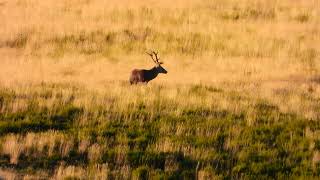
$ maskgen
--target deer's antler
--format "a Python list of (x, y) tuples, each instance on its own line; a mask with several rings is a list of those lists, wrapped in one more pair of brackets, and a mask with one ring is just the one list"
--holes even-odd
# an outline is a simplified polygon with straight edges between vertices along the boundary
[[(154, 51), (151, 51), (151, 53), (146, 52), (147, 54), (151, 56), (152, 60), (157, 64), (159, 65), (164, 63), (159, 61), (161, 59), (158, 57), (158, 53)], [(154, 58), (155, 56), (155, 60)]]
[(154, 54), (146, 52), (151, 58), (155, 63), (158, 63), (154, 60), (153, 55)]
[[(160, 58), (159, 60), (158, 55), (155, 51), (151, 51), (151, 53), (146, 52), (147, 54), (151, 56), (152, 60), (157, 64), (161, 64), (163, 63), (159, 62)], [(155, 60), (154, 58), (155, 56)]]
[(158, 57), (158, 53), (157, 53), (154, 51), (151, 52), (154, 54), (154, 55), (156, 59), (155, 60), (159, 65), (160, 62), (159, 61), (160, 59)]
[(159, 61), (161, 59), (158, 57), (158, 53), (157, 53), (154, 51), (151, 52), (155, 55), (156, 61), (159, 65), (163, 64), (163, 62)]

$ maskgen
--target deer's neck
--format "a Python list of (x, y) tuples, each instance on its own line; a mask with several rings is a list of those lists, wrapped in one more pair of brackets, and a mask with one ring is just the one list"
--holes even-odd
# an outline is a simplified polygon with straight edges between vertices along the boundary
[(157, 77), (158, 73), (158, 71), (156, 67), (151, 68), (153, 69), (148, 70), (148, 79), (151, 80)]

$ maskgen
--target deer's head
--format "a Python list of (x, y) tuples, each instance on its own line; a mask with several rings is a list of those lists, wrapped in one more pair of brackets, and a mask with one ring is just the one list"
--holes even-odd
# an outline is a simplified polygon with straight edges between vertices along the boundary
[(159, 74), (160, 73), (167, 74), (167, 70), (165, 69), (161, 66), (161, 65), (164, 63), (159, 61), (160, 59), (159, 60), (158, 55), (155, 51), (151, 51), (151, 53), (146, 52), (148, 53), (147, 54), (151, 56), (152, 60), (154, 61), (156, 65), (155, 68)]

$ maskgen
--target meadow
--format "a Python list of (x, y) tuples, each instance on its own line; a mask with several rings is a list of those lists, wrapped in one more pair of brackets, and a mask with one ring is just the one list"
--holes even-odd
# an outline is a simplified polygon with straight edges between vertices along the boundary
[[(297, 179), (317, 179), (320, 175), (320, 1), (316, 0), (190, 0), (164, 1), (146, 0), (135, 1), (125, 0), (73, 0), (65, 1), (43, 0), (2, 0), (0, 7), (0, 178), (9, 179)], [(156, 50), (169, 74), (158, 76), (147, 85), (130, 85), (128, 81), (131, 70), (135, 68), (151, 68), (155, 65), (145, 51)]]

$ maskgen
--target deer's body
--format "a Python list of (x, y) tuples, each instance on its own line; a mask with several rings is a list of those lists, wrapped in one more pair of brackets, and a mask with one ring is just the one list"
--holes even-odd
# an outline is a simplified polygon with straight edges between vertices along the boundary
[(145, 83), (147, 83), (153, 79), (157, 77), (158, 73), (157, 68), (155, 67), (149, 70), (141, 69), (134, 69), (131, 74), (130, 79), (130, 84), (136, 84), (140, 82)]
[(153, 52), (156, 58), (155, 60), (153, 59), (153, 55), (148, 53), (150, 55), (156, 64), (156, 66), (149, 70), (143, 69), (136, 69), (132, 70), (131, 75), (129, 80), (130, 82), (130, 84), (144, 83), (148, 83), (150, 81), (154, 79), (158, 76), (159, 73), (163, 73), (166, 74), (167, 72), (161, 65), (162, 63), (157, 60), (159, 60), (156, 53), (154, 52)]

